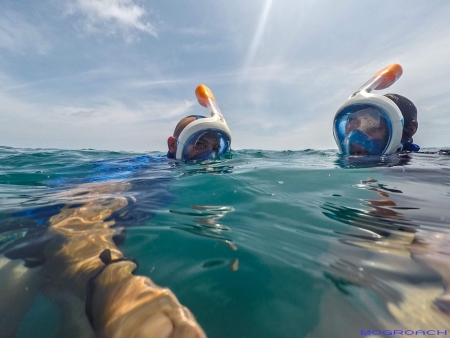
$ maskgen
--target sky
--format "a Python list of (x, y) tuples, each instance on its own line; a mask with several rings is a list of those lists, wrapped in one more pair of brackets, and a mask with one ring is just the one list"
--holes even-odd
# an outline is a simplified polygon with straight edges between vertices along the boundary
[(400, 63), (404, 74), (394, 85), (380, 93), (393, 92), (409, 97), (418, 107), (419, 129), (414, 141), (423, 147), (450, 147), (450, 1), (378, 0), (373, 1), (349, 0), (176, 0), (155, 1), (145, 0), (1, 0), (0, 8), (0, 145), (25, 148), (92, 149), (139, 152), (167, 150), (167, 140), (179, 119), (190, 114), (209, 115), (208, 111), (197, 103), (194, 91), (200, 82), (210, 87), (233, 135), (232, 149), (298, 150), (307, 149), (337, 149), (332, 132), (332, 123), (335, 112), (350, 95), (380, 69), (392, 63)]

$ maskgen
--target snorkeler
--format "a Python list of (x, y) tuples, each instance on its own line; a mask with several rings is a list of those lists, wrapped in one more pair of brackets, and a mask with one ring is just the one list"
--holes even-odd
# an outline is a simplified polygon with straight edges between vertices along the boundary
[(200, 161), (213, 159), (224, 154), (230, 150), (231, 140), (231, 133), (223, 116), (217, 104), (214, 96), (211, 90), (206, 86), (201, 84), (196, 89), (195, 93), (199, 103), (210, 110), (212, 117), (208, 117), (197, 115), (191, 115), (181, 119), (175, 128), (173, 135), (168, 138), (168, 149), (167, 157), (179, 160), (190, 161)]
[[(99, 182), (83, 184), (72, 190), (55, 194), (55, 198), (69, 200), (63, 207), (46, 222), (45, 232), (37, 236), (32, 234), (12, 243), (4, 248), (0, 257), (0, 279), (3, 291), (0, 295), (0, 325), (2, 329), (2, 337), (15, 337), (24, 315), (33, 302), (36, 295), (41, 294), (52, 301), (61, 311), (61, 336), (66, 337), (136, 338), (141, 337), (189, 337), (204, 338), (205, 334), (190, 311), (179, 303), (175, 295), (169, 289), (156, 285), (147, 277), (133, 274), (137, 267), (137, 262), (124, 256), (117, 246), (124, 241), (124, 229), (117, 226), (114, 214), (127, 214), (127, 207), (136, 199), (125, 194), (131, 187), (131, 183), (112, 180), (108, 182)], [(18, 305), (11, 307), (12, 302)]]
[(345, 155), (388, 155), (404, 151), (411, 152), (416, 152), (420, 150), (419, 146), (413, 143), (412, 137), (418, 129), (417, 110), (414, 104), (406, 98), (397, 94), (387, 94), (383, 96), (378, 94), (371, 94), (372, 90), (380, 90), (390, 87), (403, 73), (402, 67), (397, 63), (384, 68), (378, 72), (374, 76), (347, 99), (334, 116), (333, 128), (335, 140), (341, 153)]
[[(134, 193), (125, 193), (133, 188), (132, 181), (125, 182), (117, 178), (104, 181), (80, 184), (76, 188), (54, 195), (57, 199), (67, 200), (67, 203), (59, 205), (39, 222), (42, 226), (31, 228), (37, 231), (27, 231), (26, 236), (3, 247), (0, 253), (0, 281), (4, 290), (0, 295), (0, 325), (3, 337), (15, 337), (22, 320), (39, 293), (57, 305), (61, 312), (61, 336), (68, 337), (134, 338), (141, 337), (183, 337), (202, 338), (206, 335), (191, 312), (181, 304), (171, 290), (157, 285), (148, 277), (136, 275), (137, 262), (124, 256), (118, 246), (124, 241), (127, 215), (136, 201)], [(231, 142), (231, 134), (210, 90), (202, 84), (195, 90), (200, 105), (210, 108), (212, 117), (189, 117), (181, 120), (175, 129), (174, 136), (169, 138), (169, 157), (189, 161), (213, 159), (229, 151)], [(159, 199), (168, 198), (160, 195), (164, 190), (152, 188), (159, 193)], [(11, 309), (11, 302), (18, 305)], [(39, 213), (31, 210), (28, 214)]]

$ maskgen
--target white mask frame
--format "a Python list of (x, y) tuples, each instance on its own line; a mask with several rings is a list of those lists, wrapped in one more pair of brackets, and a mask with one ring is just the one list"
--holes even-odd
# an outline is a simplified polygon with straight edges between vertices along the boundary
[(399, 108), (393, 101), (386, 97), (378, 94), (370, 94), (374, 90), (379, 90), (387, 88), (397, 81), (403, 73), (402, 67), (398, 64), (392, 64), (382, 69), (373, 76), (340, 106), (335, 115), (333, 125), (333, 135), (341, 153), (343, 153), (335, 126), (335, 122), (340, 116), (343, 111), (354, 105), (369, 106), (374, 106), (385, 112), (390, 121), (392, 129), (390, 138), (382, 155), (389, 155), (401, 151), (402, 147), (401, 141), (403, 130), (404, 121), (403, 116)]
[(231, 133), (223, 115), (222, 114), (219, 108), (212, 92), (207, 86), (201, 84), (196, 88), (195, 93), (199, 104), (209, 109), (212, 117), (201, 118), (194, 121), (187, 125), (180, 134), (177, 140), (178, 145), (175, 156), (176, 160), (183, 160), (183, 154), (184, 148), (191, 136), (200, 131), (207, 130), (216, 131), (222, 133), (228, 137), (230, 145), (232, 140)]

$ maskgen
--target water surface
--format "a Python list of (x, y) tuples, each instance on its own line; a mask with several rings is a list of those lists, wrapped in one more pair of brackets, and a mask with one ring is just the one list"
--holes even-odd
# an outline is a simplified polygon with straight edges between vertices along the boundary
[[(93, 186), (126, 187), (105, 192), (127, 199), (127, 205), (113, 213), (108, 220), (114, 221), (114, 227), (126, 229), (120, 251), (139, 262), (138, 274), (150, 277), (156, 284), (170, 288), (182, 304), (191, 310), (209, 337), (360, 337), (360, 330), (441, 330), (450, 328), (450, 299), (445, 292), (450, 279), (450, 229), (450, 156), (428, 153), (367, 159), (341, 159), (335, 151), (288, 151), (282, 152), (249, 150), (235, 151), (231, 159), (201, 164), (184, 164), (170, 161), (159, 153), (144, 154), (87, 150), (75, 151), (0, 147), (0, 249), (5, 252), (25, 238), (42, 238), (49, 225), (49, 219), (61, 212), (67, 203), (85, 203)], [(40, 290), (28, 300), (29, 306), (15, 319), (1, 315), (0, 327), (15, 327), (13, 337), (63, 337), (66, 322), (61, 300), (72, 285), (62, 285), (55, 294)], [(36, 251), (26, 257), (15, 258), (26, 269), (38, 269), (46, 260)], [(18, 281), (16, 292), (0, 291), (1, 302), (27, 298)], [(0, 273), (0, 285), (10, 285), (11, 277)], [(8, 312), (7, 306), (0, 306), (0, 311)]]

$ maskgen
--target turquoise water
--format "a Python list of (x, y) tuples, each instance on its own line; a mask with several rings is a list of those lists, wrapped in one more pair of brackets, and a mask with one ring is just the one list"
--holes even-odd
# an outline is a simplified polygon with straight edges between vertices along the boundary
[[(110, 216), (116, 227), (126, 228), (125, 241), (118, 247), (125, 255), (140, 262), (136, 274), (147, 276), (157, 284), (171, 289), (182, 304), (190, 309), (209, 337), (360, 337), (360, 330), (450, 330), (450, 297), (446, 297), (446, 287), (450, 279), (450, 228), (450, 156), (428, 153), (361, 160), (340, 158), (335, 150), (282, 152), (249, 150), (235, 151), (231, 159), (210, 163), (189, 165), (170, 162), (159, 153), (144, 154), (87, 150), (75, 151), (0, 147), (0, 247), (4, 254), (18, 243), (33, 243), (25, 257), (12, 258), (31, 271), (46, 264), (33, 238), (43, 238), (51, 217), (59, 213), (66, 203), (73, 202), (67, 192), (78, 191), (77, 200), (82, 202), (92, 185), (128, 184), (126, 189), (115, 194), (127, 198), (129, 205)], [(4, 289), (0, 293), (0, 324), (13, 337), (64, 337), (67, 324), (64, 303), (70, 301), (71, 283), (49, 287), (41, 286), (28, 298), (28, 285), (23, 289), (18, 276), (2, 273), (3, 262), (0, 271), (0, 285), (13, 285), (12, 291)], [(7, 305), (20, 301), (27, 305), (19, 314), (11, 315)], [(49, 280), (57, 280), (59, 271), (53, 271)]]

